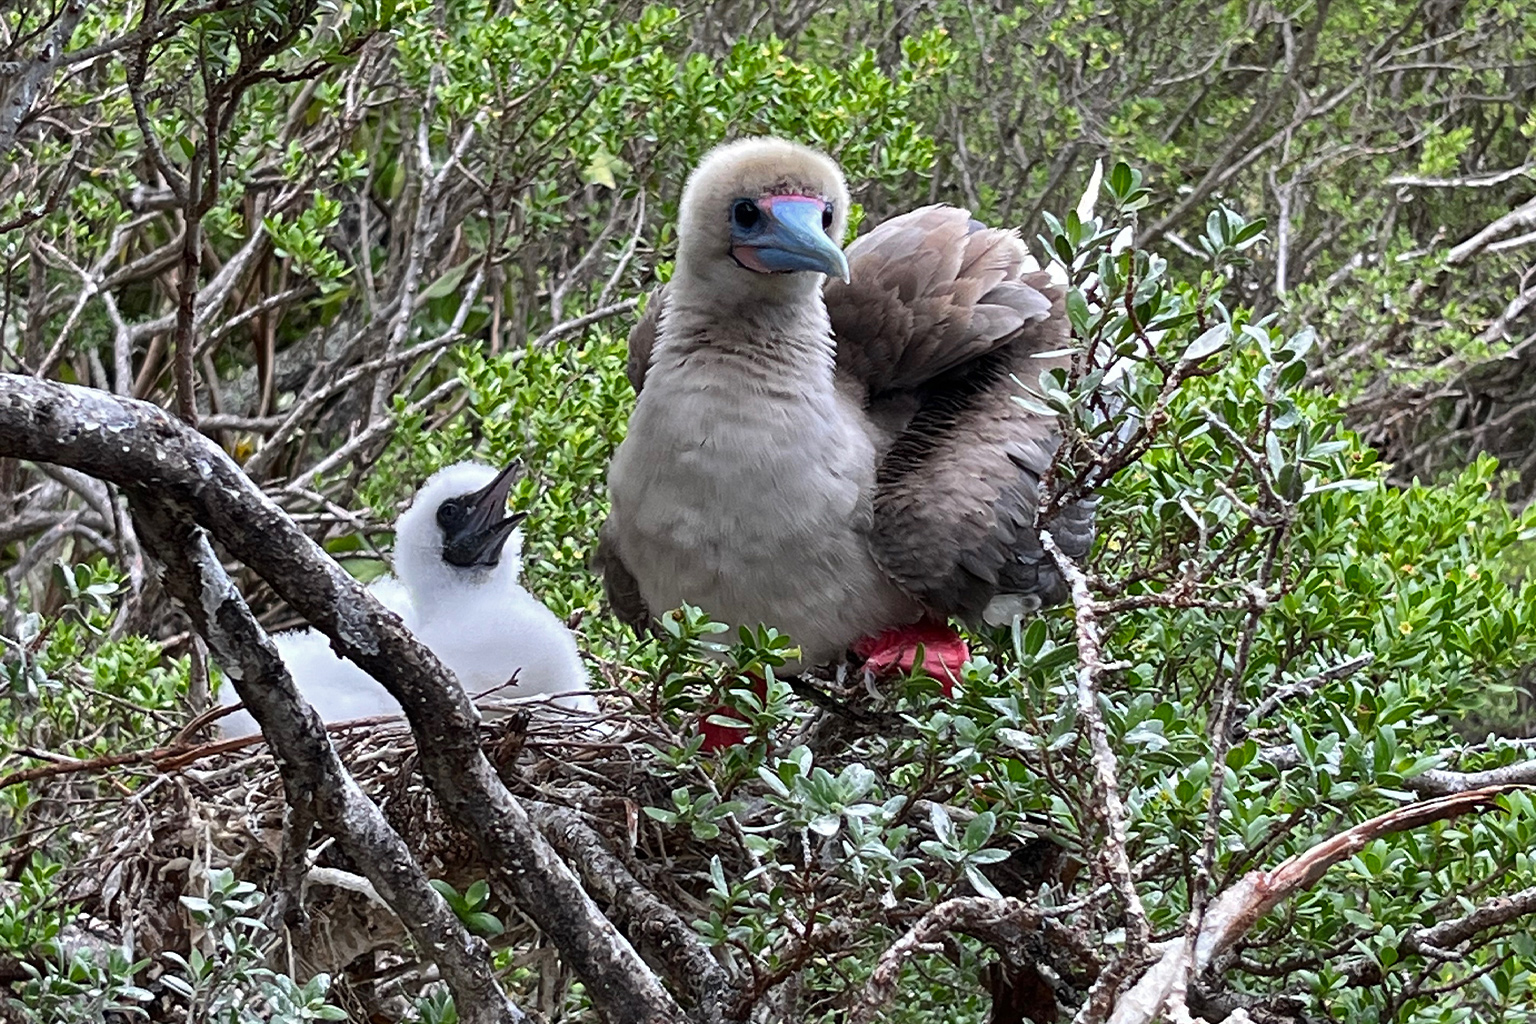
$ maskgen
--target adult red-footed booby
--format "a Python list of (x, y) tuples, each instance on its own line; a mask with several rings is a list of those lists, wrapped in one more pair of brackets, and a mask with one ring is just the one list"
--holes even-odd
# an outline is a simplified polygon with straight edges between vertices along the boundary
[[(519, 584), (522, 514), (506, 515), (507, 494), (515, 478), (515, 464), (501, 471), (480, 463), (463, 462), (444, 468), (429, 478), (396, 523), (394, 561), (399, 578), (385, 576), (368, 589), (432, 650), (483, 710), (513, 697), (554, 694), (556, 704), (588, 713), (597, 710), (573, 636), (554, 614)], [(356, 665), (333, 654), (325, 637), (312, 629), (281, 634), (273, 638), (297, 685), (326, 722), (399, 713), (399, 706), (383, 687)], [(226, 736), (251, 735), (258, 730), (251, 716), (239, 711), (219, 723)], [(238, 699), (230, 687), (222, 689), (219, 698), (229, 704)]]
[[(965, 646), (937, 628), (947, 618), (1004, 620), (1065, 597), (1065, 586), (1034, 528), (1039, 483), (1058, 447), (1058, 423), (1013, 401), (1047, 369), (1066, 365), (1068, 337), (1062, 292), (1043, 271), (1026, 271), (1028, 252), (1014, 231), (985, 228), (962, 209), (931, 205), (887, 221), (842, 250), (849, 196), (838, 166), (821, 153), (777, 139), (753, 139), (718, 147), (692, 173), (682, 195), (676, 270), (630, 335), (629, 373), (639, 399), (608, 474), (612, 509), (597, 553), (612, 605), (632, 625), (687, 601), (734, 626), (764, 623), (786, 632), (801, 646), (803, 664), (829, 663), (853, 647), (878, 667), (911, 667), (913, 646), (924, 644), (928, 671), (941, 679), (957, 671)], [(1082, 556), (1091, 544), (1094, 510), (1088, 502), (1067, 510), (1048, 526), (1065, 553)]]

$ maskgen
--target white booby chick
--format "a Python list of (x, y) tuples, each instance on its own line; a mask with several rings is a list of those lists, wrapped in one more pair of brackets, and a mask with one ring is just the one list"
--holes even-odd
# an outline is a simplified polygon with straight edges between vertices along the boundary
[[(385, 576), (368, 587), (453, 673), (478, 704), (500, 704), (514, 697), (557, 694), (554, 703), (584, 713), (598, 710), (573, 637), (554, 614), (520, 585), (522, 533), (516, 528), (526, 514), (505, 516), (506, 498), (514, 478), (514, 466), (500, 472), (482, 463), (463, 462), (444, 468), (427, 480), (396, 524), (395, 577)], [(354, 664), (333, 654), (327, 638), (312, 629), (279, 634), (274, 639), (297, 685), (326, 722), (400, 713), (398, 705), (384, 688)], [(256, 734), (256, 722), (242, 710), (220, 721), (224, 736)], [(230, 705), (239, 699), (230, 686), (221, 689), (220, 702)]]
[[(573, 637), (554, 614), (520, 585), (522, 533), (516, 528), (526, 514), (504, 516), (506, 497), (513, 480), (513, 467), (500, 471), (480, 463), (464, 462), (443, 469), (428, 480), (396, 525), (395, 565), (412, 603), (406, 625), (443, 660), (472, 695), (498, 689), (500, 696), (568, 695), (556, 702), (580, 711), (597, 710)], [(515, 671), (516, 686), (500, 691)]]

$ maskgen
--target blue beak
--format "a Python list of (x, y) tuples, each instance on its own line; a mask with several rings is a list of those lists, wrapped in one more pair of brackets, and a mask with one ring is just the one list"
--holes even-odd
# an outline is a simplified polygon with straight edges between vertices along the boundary
[(849, 278), (848, 264), (842, 250), (822, 226), (827, 206), (823, 201), (806, 196), (771, 196), (762, 198), (756, 205), (761, 217), (750, 227), (743, 227), (733, 221), (731, 254), (743, 267), (762, 273), (784, 273), (796, 271), (820, 272), (847, 282)]

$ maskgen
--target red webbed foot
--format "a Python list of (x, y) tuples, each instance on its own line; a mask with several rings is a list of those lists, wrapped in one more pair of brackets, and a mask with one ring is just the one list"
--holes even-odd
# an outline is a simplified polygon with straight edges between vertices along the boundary
[[(909, 625), (888, 629), (875, 636), (863, 638), (853, 646), (853, 652), (867, 659), (864, 667), (880, 678), (911, 671), (920, 663), (925, 672), (939, 682), (945, 695), (952, 695), (953, 685), (961, 679), (961, 667), (971, 657), (966, 641), (946, 623), (928, 618)], [(919, 648), (923, 654), (919, 662)]]
[[(886, 630), (875, 636), (863, 638), (853, 645), (853, 652), (865, 659), (865, 668), (879, 678), (911, 672), (920, 663), (926, 673), (937, 681), (946, 696), (952, 696), (954, 685), (960, 681), (963, 664), (970, 659), (969, 647), (960, 634), (943, 621), (925, 619), (915, 623)], [(722, 705), (707, 710), (699, 719), (699, 730), (703, 740), (701, 752), (713, 753), (744, 742), (748, 738), (750, 726), (732, 708)], [(767, 698), (767, 682), (760, 676), (752, 674), (752, 689), (762, 700)], [(728, 718), (742, 723), (738, 726), (710, 721), (715, 718)]]
[[(699, 729), (703, 739), (701, 753), (713, 753), (744, 742), (748, 738), (750, 726), (731, 708), (723, 705), (705, 711), (699, 721)], [(764, 677), (751, 673), (752, 690), (762, 701), (767, 699), (767, 685)], [(721, 724), (710, 720), (718, 717), (726, 717), (743, 722), (740, 726)]]

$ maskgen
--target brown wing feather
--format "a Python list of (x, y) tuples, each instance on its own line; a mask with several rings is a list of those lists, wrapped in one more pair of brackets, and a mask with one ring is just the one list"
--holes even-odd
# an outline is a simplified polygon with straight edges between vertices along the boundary
[(628, 354), (626, 374), (637, 396), (641, 392), (658, 332), (659, 322), (666, 300), (666, 285), (660, 285), (651, 293), (644, 313), (632, 328), (628, 341)]
[[(839, 371), (863, 384), (876, 422), (890, 422), (882, 410), (917, 407), (883, 457), (877, 477), (871, 545), (877, 560), (889, 575), (933, 611), (974, 620), (997, 593), (1033, 594), (1049, 605), (1066, 597), (1063, 581), (1042, 548), (1034, 524), (1040, 484), (1059, 443), (1058, 422), (1026, 410), (1013, 400), (1045, 370), (1066, 364), (1068, 341), (1063, 293), (1043, 273), (1024, 271), (1026, 250), (1013, 232), (983, 228), (961, 210), (932, 206), (883, 224), (848, 249), (853, 285), (829, 285), (827, 301), (837, 335)], [(1050, 527), (1065, 550), (1074, 555), (1085, 554), (1094, 535), (1092, 502), (1065, 511)]]
[(886, 221), (847, 247), (850, 282), (829, 281), (824, 294), (837, 342), (838, 370), (875, 396), (888, 391), (917, 388), (956, 367), (998, 348), (1029, 324), (1048, 318), (1052, 300), (1022, 277), (1027, 251), (1015, 232), (988, 228), (971, 219), (967, 210), (932, 205)]
[(612, 539), (607, 522), (599, 531), (598, 545), (592, 558), (592, 567), (602, 575), (606, 596), (615, 616), (628, 625), (638, 634), (644, 633), (651, 625), (649, 609), (641, 595), (638, 582), (623, 562)]

